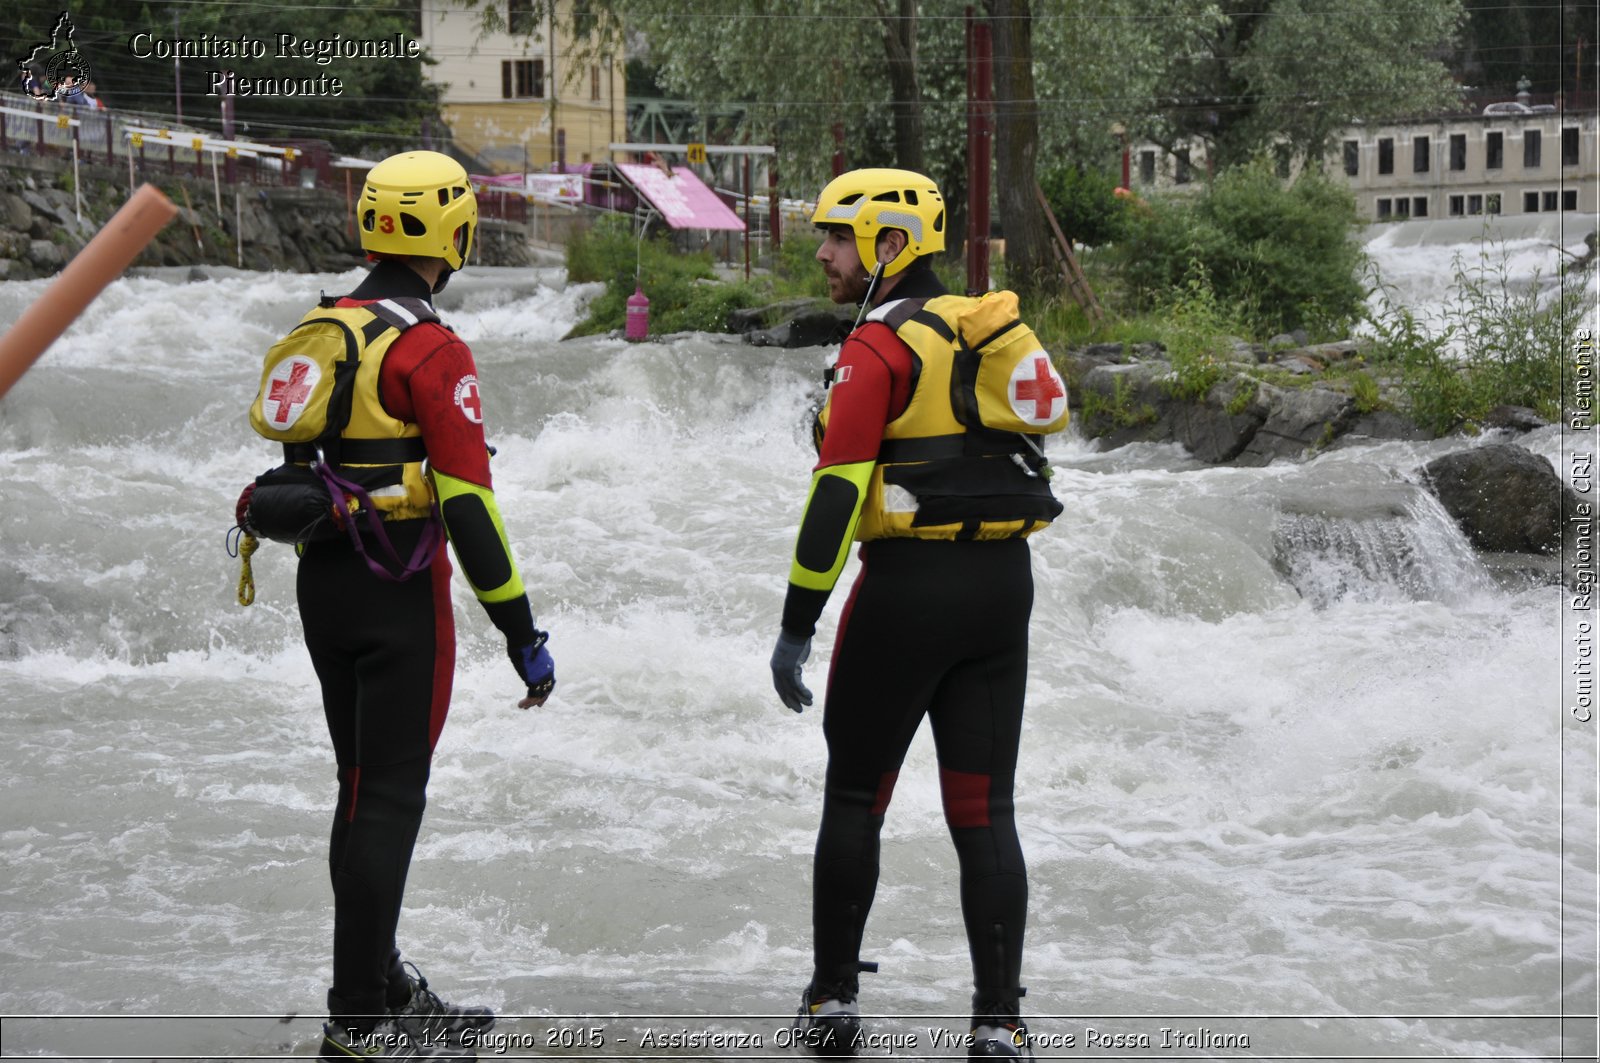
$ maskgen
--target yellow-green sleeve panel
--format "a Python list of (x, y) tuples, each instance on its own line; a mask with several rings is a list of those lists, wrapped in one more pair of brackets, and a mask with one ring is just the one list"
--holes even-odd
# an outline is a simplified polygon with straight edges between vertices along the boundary
[(503, 602), (525, 595), (524, 587), (509, 545), (502, 520), (492, 490), (433, 470), (434, 484), (446, 530), (464, 574), (478, 599), (485, 604)]
[(790, 578), (792, 584), (810, 590), (828, 592), (835, 585), (848, 557), (875, 462), (865, 462), (825, 467), (815, 472), (797, 538)]

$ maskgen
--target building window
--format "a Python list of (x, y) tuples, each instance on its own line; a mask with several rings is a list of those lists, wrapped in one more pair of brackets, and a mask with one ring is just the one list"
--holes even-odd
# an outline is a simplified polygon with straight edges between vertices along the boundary
[(1539, 194), (1536, 192), (1524, 192), (1523, 197), (1523, 213), (1537, 213), (1539, 210)]
[(1427, 197), (1414, 197), (1412, 204), (1412, 217), (1423, 218), (1429, 216), (1429, 209)]
[(598, 101), (602, 99), (601, 90), (602, 81), (601, 78), (601, 70), (599, 65), (591, 65), (590, 92), (590, 101)]
[(1425, 136), (1418, 136), (1413, 138), (1413, 173), (1425, 173), (1430, 171), (1431, 142), (1430, 138)]
[(544, 94), (544, 80), (543, 59), (538, 60), (510, 60), (502, 62), (502, 98), (542, 98)]
[(532, 35), (535, 31), (535, 24), (532, 0), (507, 0), (507, 28), (510, 33), (516, 35)]
[(1568, 189), (1562, 191), (1562, 211), (1576, 211), (1578, 208), (1578, 193), (1576, 189)]
[(1176, 184), (1188, 184), (1191, 180), (1191, 167), (1190, 152), (1187, 148), (1178, 150), (1175, 154), (1176, 158), (1174, 180)]
[(1387, 198), (1380, 198), (1376, 200), (1376, 215), (1379, 220), (1389, 219), (1392, 213), (1392, 201)]
[(1485, 165), (1487, 169), (1498, 169), (1503, 167), (1503, 133), (1497, 131), (1486, 133), (1486, 156)]
[(1466, 169), (1466, 157), (1467, 151), (1465, 134), (1451, 134), (1449, 142), (1450, 157), (1449, 166), (1451, 171), (1462, 171)]
[(1280, 144), (1275, 147), (1276, 174), (1280, 179), (1287, 180), (1291, 173), (1292, 153), (1290, 147), (1284, 144)]
[(1154, 185), (1156, 173), (1156, 152), (1152, 150), (1142, 150), (1140, 154), (1140, 180), (1143, 185)]
[(1485, 195), (1485, 213), (1497, 215), (1501, 213), (1502, 207), (1501, 208), (1502, 196), (1498, 193), (1493, 193)]
[(1467, 213), (1470, 215), (1478, 215), (1483, 213), (1484, 197), (1479, 194), (1474, 194), (1467, 197)]
[(1526, 130), (1523, 139), (1523, 167), (1535, 169), (1541, 167), (1542, 142), (1541, 133), (1537, 130)]
[(1580, 131), (1578, 127), (1567, 127), (1562, 129), (1562, 166), (1574, 166), (1579, 164), (1580, 156)]
[(1465, 206), (1465, 200), (1463, 195), (1452, 195), (1448, 197), (1448, 212), (1450, 216), (1460, 216), (1464, 214)]
[(1344, 140), (1343, 145), (1343, 153), (1344, 171), (1347, 176), (1359, 176), (1359, 142), (1354, 140)]
[(1399, 219), (1406, 219), (1410, 217), (1410, 201), (1408, 197), (1401, 196), (1394, 199), (1394, 216)]
[(1378, 164), (1378, 171), (1380, 175), (1394, 174), (1394, 142), (1392, 138), (1380, 138), (1378, 142), (1379, 159)]
[(1548, 212), (1555, 212), (1558, 208), (1558, 192), (1554, 190), (1542, 192), (1541, 199), (1541, 210)]

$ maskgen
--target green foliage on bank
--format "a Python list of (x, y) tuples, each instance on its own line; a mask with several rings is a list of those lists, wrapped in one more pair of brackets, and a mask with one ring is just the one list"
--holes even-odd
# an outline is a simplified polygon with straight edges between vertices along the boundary
[(1068, 165), (1055, 167), (1041, 174), (1040, 187), (1065, 237), (1075, 244), (1101, 246), (1114, 243), (1126, 234), (1131, 210), (1131, 200), (1115, 196), (1117, 182), (1107, 174), (1097, 170)]
[(1359, 277), (1365, 255), (1354, 237), (1355, 207), (1352, 194), (1315, 170), (1287, 184), (1264, 163), (1235, 168), (1217, 177), (1208, 188), (1190, 195), (1176, 195), (1150, 200), (1129, 212), (1125, 234), (1113, 247), (1132, 310), (1149, 310), (1160, 306), (1172, 291), (1185, 288), (1194, 262), (1204, 266), (1215, 301), (1251, 333), (1266, 336), (1302, 328), (1316, 337), (1344, 336), (1363, 313), (1365, 292)]
[(718, 281), (710, 251), (685, 252), (673, 246), (671, 235), (661, 231), (639, 239), (631, 218), (619, 215), (605, 215), (591, 229), (575, 236), (566, 246), (566, 265), (570, 282), (605, 282), (605, 291), (589, 303), (587, 317), (572, 330), (570, 337), (601, 334), (626, 327), (626, 302), (638, 283), (650, 301), (650, 333), (657, 336), (686, 331), (728, 332), (730, 313), (798, 297), (827, 298), (827, 284), (815, 257), (820, 239), (806, 235), (791, 235), (782, 242), (773, 269), (745, 281)]
[(1538, 280), (1518, 285), (1508, 277), (1504, 250), (1486, 246), (1475, 263), (1457, 257), (1445, 325), (1426, 330), (1411, 311), (1393, 301), (1380, 279), (1375, 289), (1378, 306), (1370, 318), (1378, 342), (1367, 357), (1374, 370), (1396, 378), (1409, 413), (1423, 428), (1440, 435), (1478, 422), (1497, 404), (1530, 407), (1547, 420), (1560, 421), (1564, 409), (1574, 408), (1577, 400), (1563, 374), (1569, 345), (1581, 326), (1597, 312), (1584, 273), (1574, 273), (1549, 289)]

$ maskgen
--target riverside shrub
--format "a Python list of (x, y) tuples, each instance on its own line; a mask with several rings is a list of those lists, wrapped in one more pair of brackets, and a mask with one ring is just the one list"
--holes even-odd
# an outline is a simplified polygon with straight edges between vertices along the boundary
[(569, 282), (604, 282), (605, 291), (589, 303), (588, 316), (571, 330), (569, 336), (591, 335), (625, 327), (626, 301), (640, 283), (649, 298), (653, 332), (664, 333), (693, 306), (695, 320), (703, 320), (707, 311), (707, 296), (697, 290), (715, 276), (710, 252), (684, 253), (673, 248), (666, 236), (659, 234), (639, 240), (630, 217), (620, 215), (602, 215), (589, 230), (575, 235), (566, 246), (565, 259)]
[(1125, 233), (1115, 246), (1115, 258), (1129, 294), (1140, 309), (1156, 308), (1185, 286), (1194, 262), (1202, 264), (1220, 308), (1261, 336), (1301, 329), (1318, 336), (1342, 336), (1362, 316), (1365, 292), (1360, 278), (1365, 256), (1355, 237), (1356, 212), (1352, 194), (1314, 170), (1288, 185), (1262, 163), (1227, 170), (1200, 193), (1156, 198), (1127, 213)]

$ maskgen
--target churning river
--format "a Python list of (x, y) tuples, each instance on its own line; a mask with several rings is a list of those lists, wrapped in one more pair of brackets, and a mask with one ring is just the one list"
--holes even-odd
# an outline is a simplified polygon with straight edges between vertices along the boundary
[[(1017, 812), (1033, 886), (1023, 1002), (1044, 1056), (1337, 1059), (1594, 1057), (1596, 734), (1566, 712), (1571, 610), (1559, 586), (1506, 586), (1491, 576), (1414, 474), (1428, 459), (1484, 440), (1363, 444), (1261, 469), (1203, 467), (1169, 446), (1105, 452), (1071, 435), (1051, 444), (1065, 516), (1033, 541), (1038, 595)], [(498, 496), (561, 681), (549, 706), (525, 715), (496, 634), (457, 578), (460, 666), (401, 924), (401, 944), (447, 998), (490, 1003), (504, 1015), (485, 1056), (787, 1056), (782, 1028), (809, 973), (809, 867), (825, 758), (817, 709), (796, 718), (776, 701), (767, 665), (812, 456), (804, 420), (827, 350), (781, 351), (699, 333), (635, 346), (610, 337), (559, 342), (593, 292), (551, 268), (468, 272), (440, 300), (480, 364)], [(212, 1058), (313, 1053), (329, 969), (331, 906), (324, 851), (335, 781), (314, 678), (298, 632), (291, 552), (267, 543), (256, 556), (257, 604), (235, 604), (238, 564), (223, 549), (239, 488), (275, 460), (245, 421), (264, 351), (324, 290), (347, 291), (359, 276), (219, 273), (213, 280), (151, 275), (115, 282), (0, 405), (0, 997), (5, 1054)], [(896, 791), (865, 954), (883, 969), (863, 980), (872, 1054), (960, 1057), (970, 973), (927, 730), (922, 732)], [(1373, 251), (1403, 284), (1437, 275), (1455, 249), (1379, 237)], [(0, 282), (0, 326), (9, 325), (49, 282)], [(826, 613), (807, 675), (820, 692), (844, 587)], [(1519, 440), (1560, 470), (1570, 445), (1555, 426)]]

